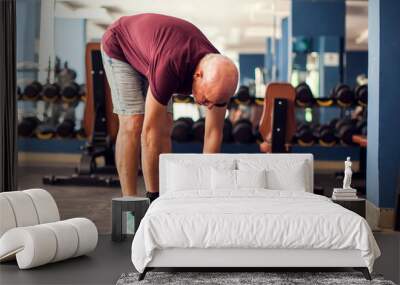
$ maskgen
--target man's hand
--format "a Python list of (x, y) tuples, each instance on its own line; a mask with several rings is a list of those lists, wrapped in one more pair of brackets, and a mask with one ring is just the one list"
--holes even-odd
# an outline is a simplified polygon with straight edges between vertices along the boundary
[(222, 144), (223, 134), (224, 120), (226, 112), (226, 107), (214, 107), (207, 110), (206, 114), (205, 127), (205, 133), (203, 153), (216, 153), (220, 152), (221, 142)]

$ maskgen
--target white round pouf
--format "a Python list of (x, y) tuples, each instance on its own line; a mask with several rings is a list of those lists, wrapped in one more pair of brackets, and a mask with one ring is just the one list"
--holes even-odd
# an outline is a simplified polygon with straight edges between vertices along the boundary
[(15, 228), (10, 230), (4, 234), (0, 240), (0, 258), (4, 258), (10, 255), (16, 254), (17, 263), (20, 269), (27, 269), (45, 264), (51, 262), (55, 255), (56, 254), (57, 246), (56, 236), (51, 229), (38, 225), (29, 227)]
[(8, 199), (0, 195), (0, 215), (1, 219), (0, 226), (0, 237), (6, 232), (11, 229), (16, 227), (16, 222), (13, 210)]
[(91, 221), (85, 218), (75, 218), (63, 221), (63, 222), (68, 223), (75, 227), (78, 233), (79, 242), (77, 251), (74, 256), (75, 257), (85, 254), (92, 251), (96, 248), (98, 240), (98, 232), (95, 224)]
[(61, 220), (60, 219), (58, 208), (55, 201), (49, 192), (45, 190), (41, 189), (30, 189), (28, 190), (24, 190), (23, 192), (29, 195), (33, 202), (39, 219), (39, 224), (49, 223)]
[(37, 213), (34, 205), (32, 200), (29, 195), (21, 191), (15, 191), (11, 192), (4, 192), (0, 194), (9, 201), (14, 213), (17, 227), (22, 227), (35, 225), (39, 223)]
[(55, 233), (57, 244), (57, 249), (55, 257), (50, 262), (55, 262), (70, 258), (74, 256), (78, 248), (78, 243), (79, 241), (78, 234), (73, 226), (67, 223), (63, 222), (56, 222), (52, 223), (45, 224), (41, 225), (50, 229)]

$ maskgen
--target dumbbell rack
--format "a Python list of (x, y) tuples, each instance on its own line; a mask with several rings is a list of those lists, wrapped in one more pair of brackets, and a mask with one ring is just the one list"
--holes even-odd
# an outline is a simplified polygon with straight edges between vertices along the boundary
[[(94, 125), (88, 141), (83, 148), (79, 165), (73, 175), (69, 176), (56, 176), (52, 175), (43, 177), (43, 184), (60, 185), (98, 186), (110, 187), (108, 186), (120, 186), (115, 164), (113, 145), (107, 126), (106, 95), (106, 85), (105, 74), (101, 58), (101, 54), (99, 50), (90, 50), (91, 64), (91, 81), (93, 85), (94, 121)], [(104, 166), (100, 167), (96, 164), (96, 158), (103, 157), (105, 162)]]
[[(42, 140), (47, 140), (55, 138), (84, 138), (85, 134), (82, 128), (75, 132), (75, 109), (81, 101), (85, 102), (84, 88), (73, 81), (70, 86), (66, 85), (63, 89), (56, 83), (49, 84), (48, 82), (42, 85), (39, 81), (33, 81), (25, 87), (23, 93), (19, 87), (17, 90), (17, 98), (19, 102), (32, 102), (32, 110), (37, 110), (31, 114), (24, 114), (25, 110), (23, 108), (21, 113), (22, 120), (19, 122), (18, 129), (19, 136), (30, 138), (35, 137)], [(38, 120), (42, 117), (42, 121)]]

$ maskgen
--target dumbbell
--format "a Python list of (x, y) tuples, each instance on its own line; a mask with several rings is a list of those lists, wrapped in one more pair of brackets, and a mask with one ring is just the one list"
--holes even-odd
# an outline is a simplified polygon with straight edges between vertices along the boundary
[(250, 143), (254, 142), (254, 136), (253, 132), (252, 123), (247, 119), (242, 118), (244, 119), (240, 119), (233, 125), (232, 132), (233, 141), (237, 143)]
[(340, 140), (342, 144), (347, 145), (354, 145), (353, 141), (352, 140), (353, 135), (358, 134), (359, 134), (359, 131), (356, 126), (357, 120), (354, 119), (344, 118), (337, 121), (336, 126), (336, 135)]
[(73, 81), (63, 86), (61, 90), (61, 96), (63, 100), (64, 101), (70, 103), (75, 101), (79, 98), (81, 93), (81, 89), (80, 85)]
[(247, 86), (241, 85), (243, 86), (240, 86), (234, 97), (234, 103), (238, 104), (250, 104), (251, 102), (250, 91), (248, 86)]
[(355, 98), (358, 104), (362, 106), (367, 106), (368, 102), (368, 85), (366, 84), (362, 85), (360, 85), (355, 88)]
[(195, 141), (202, 142), (204, 141), (205, 125), (205, 118), (201, 118), (195, 122), (194, 123), (192, 129), (193, 138)]
[(43, 88), (42, 84), (41, 83), (37, 81), (33, 81), (25, 87), (23, 94), (23, 98), (25, 99), (34, 100), (38, 99)]
[(315, 140), (315, 138), (313, 130), (312, 125), (307, 123), (299, 123), (297, 129), (295, 136), (295, 139), (300, 146), (310, 146), (314, 144)]
[(254, 139), (257, 144), (260, 144), (264, 142), (264, 140), (259, 130), (259, 126), (257, 126), (253, 134), (254, 134)]
[(313, 105), (315, 100), (311, 90), (309, 86), (304, 82), (302, 83), (301, 83), (295, 88), (296, 94), (296, 104), (301, 107), (309, 107)]
[(86, 101), (86, 84), (81, 84), (80, 87), (80, 92), (79, 96), (81, 100)]
[(87, 138), (87, 136), (86, 132), (84, 128), (81, 128), (77, 130), (76, 133), (76, 138), (80, 140), (83, 140)]
[(350, 106), (354, 103), (355, 95), (353, 91), (348, 85), (339, 83), (341, 84), (336, 85), (336, 86), (332, 95), (333, 97), (336, 101), (338, 105), (345, 108)]
[(18, 125), (18, 135), (24, 137), (32, 137), (35, 131), (40, 122), (38, 118), (31, 116), (30, 117), (26, 117), (22, 119), (22, 120)]
[(56, 129), (52, 124), (46, 123), (42, 123), (44, 124), (39, 125), (35, 133), (37, 138), (43, 140), (49, 140), (55, 137), (56, 135)]
[(58, 136), (63, 138), (72, 137), (74, 134), (75, 125), (75, 121), (67, 118), (68, 119), (65, 119), (58, 125), (56, 129), (56, 134), (57, 132)]
[(231, 121), (229, 119), (225, 119), (224, 123), (223, 132), (223, 142), (228, 143), (232, 142), (233, 138), (232, 137), (232, 131), (233, 127)]
[(367, 136), (367, 121), (366, 119), (362, 119), (357, 122), (356, 126), (358, 133), (359, 133), (364, 136)]
[(174, 121), (174, 122), (172, 130), (172, 136), (171, 134), (172, 139), (178, 142), (187, 142), (191, 140), (192, 138), (192, 133), (193, 121), (191, 118), (187, 117), (181, 117)]
[(334, 146), (337, 142), (337, 138), (335, 134), (335, 129), (329, 124), (323, 124), (325, 125), (318, 126), (316, 129), (314, 134), (320, 145), (328, 147), (330, 147)]
[(339, 119), (337, 118), (332, 119), (329, 123), (329, 126), (334, 129), (336, 129), (336, 124), (338, 123)]
[(176, 103), (189, 103), (194, 102), (194, 101), (193, 97), (181, 94), (175, 94), (173, 97), (173, 101)]
[(60, 94), (60, 89), (61, 89), (58, 83), (48, 83), (43, 86), (42, 95), (43, 100), (44, 100), (48, 102), (53, 102), (57, 100)]

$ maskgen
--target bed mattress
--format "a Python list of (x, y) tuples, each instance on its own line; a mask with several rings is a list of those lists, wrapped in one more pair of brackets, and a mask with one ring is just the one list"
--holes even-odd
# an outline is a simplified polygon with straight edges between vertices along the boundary
[(375, 259), (381, 254), (366, 219), (332, 202), (328, 198), (310, 193), (297, 191), (284, 191), (261, 189), (243, 189), (239, 191), (200, 192), (196, 191), (171, 192), (165, 194), (153, 202), (141, 223), (135, 235), (132, 245), (132, 261), (136, 269), (141, 273), (152, 260), (156, 250), (171, 249), (175, 248), (182, 249), (308, 249), (359, 250), (366, 266), (371, 272)]

